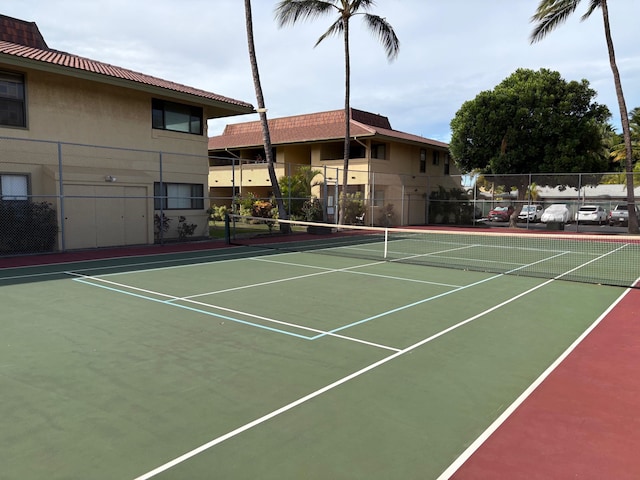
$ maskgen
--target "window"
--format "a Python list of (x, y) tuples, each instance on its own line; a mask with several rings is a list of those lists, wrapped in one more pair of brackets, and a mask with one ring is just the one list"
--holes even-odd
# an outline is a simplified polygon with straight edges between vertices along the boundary
[(435, 165), (439, 165), (440, 159), (440, 152), (438, 151), (433, 151), (432, 160), (432, 164)]
[(386, 159), (386, 145), (384, 144), (373, 144), (371, 147), (371, 157), (377, 159)]
[(28, 201), (28, 175), (0, 174), (0, 199), (7, 201), (11, 200), (14, 201)]
[(365, 158), (366, 156), (366, 151), (365, 147), (359, 144), (356, 144), (350, 143), (350, 155), (349, 153), (350, 158)]
[(421, 173), (425, 173), (426, 171), (426, 149), (421, 149), (420, 152), (420, 159), (419, 172)]
[(157, 99), (152, 99), (152, 128), (157, 129), (201, 135), (203, 134), (203, 109), (200, 107), (190, 106)]
[(204, 209), (204, 200), (203, 196), (204, 188), (202, 184), (163, 183), (156, 182), (154, 185), (154, 194), (155, 198), (154, 205), (155, 210), (184, 209)]
[(448, 153), (445, 154), (444, 163), (444, 174), (446, 175), (450, 175), (450, 157)]
[(0, 125), (4, 126), (21, 127), (26, 127), (26, 113), (24, 76), (20, 74), (5, 72), (0, 72)]

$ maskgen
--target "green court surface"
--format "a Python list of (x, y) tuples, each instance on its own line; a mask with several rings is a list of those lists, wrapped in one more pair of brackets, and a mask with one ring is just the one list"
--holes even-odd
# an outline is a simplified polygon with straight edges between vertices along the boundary
[(0, 270), (0, 391), (0, 479), (52, 479), (435, 479), (506, 409), (624, 292), (619, 287), (325, 255), (314, 252), (277, 252), (259, 248), (241, 247), (200, 252), (135, 257)]

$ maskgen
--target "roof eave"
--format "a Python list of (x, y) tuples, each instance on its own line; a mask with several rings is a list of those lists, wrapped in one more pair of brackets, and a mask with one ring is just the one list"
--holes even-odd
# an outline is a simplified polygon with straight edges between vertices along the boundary
[(397, 136), (392, 135), (382, 134), (378, 132), (373, 136), (376, 138), (383, 139), (387, 139), (393, 141), (397, 143), (401, 143), (413, 145), (428, 145), (434, 147), (445, 149), (449, 149), (446, 143), (427, 139), (422, 140), (414, 139), (416, 140), (402, 138)]
[(210, 108), (208, 119), (255, 113), (255, 109), (252, 104), (241, 102), (235, 103), (212, 99), (184, 92), (179, 92), (171, 89), (118, 78), (102, 74), (44, 62), (37, 60), (0, 53), (0, 62), (16, 67), (29, 68), (34, 70), (57, 74), (138, 91), (203, 106)]

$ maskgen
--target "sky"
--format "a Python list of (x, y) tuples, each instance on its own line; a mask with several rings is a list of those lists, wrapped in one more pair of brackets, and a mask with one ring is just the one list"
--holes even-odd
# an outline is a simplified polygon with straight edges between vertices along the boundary
[[(620, 116), (606, 45), (601, 11), (596, 11), (588, 20), (580, 21), (590, 1), (583, 1), (571, 18), (538, 43), (530, 44), (531, 19), (540, 0), (377, 0), (371, 12), (387, 19), (401, 42), (398, 59), (390, 63), (379, 40), (371, 35), (358, 16), (351, 20), (351, 107), (387, 116), (393, 129), (445, 142), (451, 140), (450, 121), (465, 101), (474, 99), (481, 91), (490, 90), (519, 68), (556, 70), (568, 81), (586, 79), (597, 93), (596, 102), (607, 105), (612, 113), (611, 122), (620, 133)], [(36, 23), (49, 47), (198, 88), (257, 105), (248, 56), (243, 0), (112, 0), (101, 2), (82, 0), (4, 0), (1, 14)], [(344, 108), (344, 62), (342, 37), (330, 37), (314, 48), (316, 41), (337, 18), (334, 14), (279, 29), (273, 15), (277, 0), (252, 0), (252, 9), (257, 56), (268, 119)], [(637, 47), (637, 19), (640, 12), (639, 0), (609, 0), (609, 10), (613, 39), (628, 111), (640, 105), (640, 51)], [(258, 114), (209, 121), (209, 136), (222, 134), (225, 124), (258, 120)]]

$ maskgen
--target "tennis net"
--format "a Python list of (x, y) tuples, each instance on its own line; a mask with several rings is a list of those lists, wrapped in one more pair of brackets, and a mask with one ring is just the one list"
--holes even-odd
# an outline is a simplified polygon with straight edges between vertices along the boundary
[(618, 235), (591, 235), (544, 232), (539, 233), (506, 231), (494, 232), (458, 229), (408, 228), (386, 228), (362, 226), (348, 226), (229, 215), (227, 222), (227, 239), (229, 243), (290, 252), (309, 252), (356, 258), (505, 274), (549, 278), (598, 284), (640, 288), (640, 238)]

